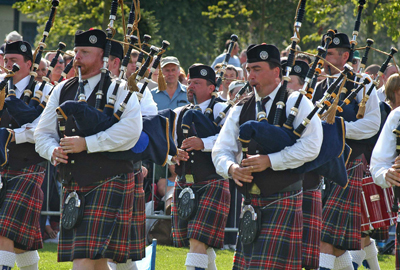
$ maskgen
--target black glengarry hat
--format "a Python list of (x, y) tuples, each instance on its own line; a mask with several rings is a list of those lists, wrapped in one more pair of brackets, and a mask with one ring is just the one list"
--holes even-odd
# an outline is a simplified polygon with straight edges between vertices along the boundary
[(80, 30), (76, 31), (75, 35), (75, 39), (74, 46), (77, 47), (95, 47), (103, 49), (105, 48), (106, 40), (106, 34), (104, 31), (97, 29), (93, 29), (86, 31)]
[[(304, 61), (300, 60), (296, 60), (289, 75), (293, 75), (298, 76), (304, 79), (305, 79), (306, 75), (307, 75), (309, 68), (308, 64)], [(282, 60), (282, 74), (286, 74), (286, 70), (287, 62), (285, 59), (283, 62)]]
[[(344, 33), (337, 33), (337, 30), (334, 30), (335, 32), (333, 39), (328, 48), (346, 48), (350, 49), (351, 47), (350, 42), (348, 36)], [(322, 37), (321, 44), (323, 48), (325, 45), (325, 39), (326, 35), (325, 33)]]
[(120, 59), (121, 61), (123, 58), (123, 47), (121, 43), (115, 41), (111, 41), (111, 48), (110, 55), (114, 56)]
[(23, 55), (27, 57), (32, 61), (33, 61), (32, 49), (30, 44), (28, 42), (24, 41), (14, 41), (16, 42), (6, 43), (5, 48), (4, 54), (18, 54)]
[(273, 45), (263, 44), (265, 43), (257, 45), (255, 44), (250, 45), (247, 49), (247, 62), (249, 63), (265, 61), (268, 62), (273, 62), (277, 64), (280, 64), (280, 53), (278, 49), (275, 45)]
[(215, 85), (216, 83), (216, 77), (215, 72), (210, 66), (204, 65), (194, 65), (189, 68), (189, 77), (190, 79), (199, 78), (204, 79), (210, 82)]

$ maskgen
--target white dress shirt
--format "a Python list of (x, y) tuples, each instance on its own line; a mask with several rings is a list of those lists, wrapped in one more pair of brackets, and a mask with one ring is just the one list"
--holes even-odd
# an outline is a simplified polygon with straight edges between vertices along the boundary
[[(31, 123), (29, 123), (25, 124), (19, 128), (14, 129), (15, 135), (15, 142), (16, 144), (27, 143), (27, 142), (31, 143), (35, 143), (34, 138), (34, 132), (40, 118), (40, 116), (39, 116)], [(14, 85), (14, 88), (16, 93), (16, 97), (20, 99), (24, 91), (28, 84), (30, 79), (30, 75), (28, 75)], [(51, 85), (46, 83), (43, 90), (43, 94), (40, 101), (43, 101), (44, 97), (50, 93), (52, 87)], [(41, 83), (37, 83), (35, 87), (35, 91), (37, 91), (40, 87)]]
[(380, 101), (385, 102), (386, 100), (385, 85), (382, 85), (377, 91), (377, 96), (379, 100)]
[[(200, 138), (203, 142), (204, 146), (203, 152), (211, 152), (214, 145), (218, 137), (218, 134), (205, 138)], [(219, 113), (223, 111), (226, 107), (226, 103), (222, 103), (218, 102), (214, 104), (213, 113), (214, 119), (216, 119), (219, 115)], [(180, 112), (182, 111), (185, 106), (184, 106), (174, 109), (174, 111), (177, 115), (176, 119), (175, 120), (175, 137), (174, 135), (175, 140), (175, 144), (178, 145), (177, 140), (177, 134), (176, 130), (181, 127), (177, 127), (177, 123)], [(209, 99), (197, 105), (201, 108), (203, 115), (207, 108), (211, 100), (212, 99)], [(225, 121), (226, 117), (221, 121), (220, 125), (223, 125)]]
[(396, 152), (396, 137), (393, 131), (400, 123), (400, 106), (390, 113), (383, 127), (378, 140), (373, 150), (371, 160), (370, 169), (373, 179), (375, 183), (383, 188), (391, 187), (389, 186), (391, 185), (386, 182), (385, 177), (388, 170), (394, 164), (394, 160), (398, 155)]
[[(133, 147), (136, 143), (142, 130), (142, 119), (139, 104), (136, 95), (132, 95), (119, 121), (106, 130), (90, 136), (85, 137), (88, 153), (110, 151), (110, 152), (127, 150)], [(36, 151), (44, 158), (50, 160), (54, 149), (59, 146), (59, 138), (57, 130), (57, 116), (56, 109), (59, 105), (60, 92), (64, 85), (68, 81), (63, 81), (55, 87), (51, 95), (34, 134), (36, 143)], [(88, 98), (100, 80), (101, 75), (99, 74), (88, 79), (88, 83), (84, 87), (86, 97)], [(116, 99), (116, 104), (122, 103), (126, 96), (126, 92), (120, 87)], [(107, 101), (111, 94), (116, 82), (112, 82), (107, 93)], [(119, 106), (115, 106), (114, 111), (115, 113)]]
[[(298, 168), (306, 162), (312, 161), (318, 156), (322, 143), (323, 135), (321, 122), (318, 117), (313, 117), (311, 121), (307, 126), (300, 139), (298, 139), (294, 145), (285, 148), (279, 152), (268, 154), (271, 162), (271, 168), (276, 171)], [(222, 128), (217, 140), (212, 151), (212, 158), (218, 174), (225, 178), (229, 178), (228, 172), (231, 165), (240, 163), (241, 159), (241, 144), (238, 140), (239, 130), (239, 119), (243, 106), (235, 105)], [(307, 98), (303, 97), (299, 107), (299, 111), (293, 123), (294, 128), (297, 128), (314, 107), (311, 102)], [(293, 92), (289, 97), (285, 105), (286, 116), (288, 116), (297, 99), (299, 92)], [(280, 83), (269, 96), (271, 99), (265, 105), (266, 112), (270, 111), (274, 99), (281, 85)]]
[[(365, 105), (366, 107), (365, 113), (363, 118), (353, 122), (345, 121), (346, 137), (348, 139), (358, 140), (367, 139), (375, 135), (378, 131), (380, 127), (381, 117), (379, 105), (379, 101), (376, 93), (376, 89), (374, 89)], [(359, 104), (364, 96), (363, 89), (362, 88), (358, 93), (355, 99)], [(362, 74), (363, 76), (360, 82), (363, 82), (364, 78), (368, 77), (372, 80), (367, 74)], [(366, 93), (372, 84), (372, 82), (366, 86), (365, 91)], [(335, 77), (339, 77), (340, 73), (334, 75)], [(352, 91), (349, 88), (348, 91)]]

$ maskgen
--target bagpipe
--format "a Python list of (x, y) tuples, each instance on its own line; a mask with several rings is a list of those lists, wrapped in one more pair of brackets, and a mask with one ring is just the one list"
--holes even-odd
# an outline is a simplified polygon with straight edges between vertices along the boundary
[[(293, 122), (298, 112), (303, 96), (309, 94), (308, 90), (316, 70), (322, 67), (324, 56), (330, 43), (333, 40), (334, 30), (329, 30), (325, 38), (325, 47), (318, 46), (318, 55), (309, 70), (305, 79), (305, 83), (302, 88), (293, 108), (282, 127), (279, 124), (286, 105), (284, 101), (287, 83), (290, 80), (289, 75), (294, 62), (296, 45), (299, 40), (299, 31), (305, 10), (305, 1), (301, 1), (298, 8), (291, 48), (286, 69), (286, 74), (283, 78), (283, 82), (277, 96), (279, 95), (273, 122), (272, 124), (269, 123), (263, 110), (260, 98), (255, 91), (255, 97), (258, 110), (257, 120), (248, 121), (241, 125), (239, 129), (239, 141), (246, 144), (253, 140), (261, 146), (265, 154), (278, 152), (289, 146), (293, 145), (301, 136), (307, 126), (320, 107), (330, 98), (339, 82), (351, 71), (351, 67), (347, 66), (335, 82), (325, 94), (324, 98), (304, 120), (300, 126), (295, 129), (293, 127)], [(345, 143), (344, 137), (345, 131), (344, 120), (338, 117), (333, 125), (326, 122), (322, 122), (323, 132), (323, 140), (320, 153), (316, 159), (290, 171), (299, 174), (312, 171), (329, 179), (344, 187), (347, 183), (347, 175), (345, 165), (349, 154), (351, 150)]]
[(216, 86), (212, 94), (210, 103), (204, 113), (206, 117), (208, 117), (212, 114), (215, 103), (218, 96), (218, 92), (221, 85), (225, 73), (226, 67), (228, 64), (229, 60), (231, 56), (231, 53), (238, 39), (237, 35), (233, 34), (232, 34), (230, 38), (231, 40), (228, 46), (228, 49), (224, 59), (222, 63), (222, 67), (219, 71), (219, 76), (216, 83)]
[[(79, 94), (79, 100), (69, 100), (60, 105), (57, 110), (60, 131), (65, 130), (65, 123), (69, 117), (73, 117), (76, 124), (79, 129), (85, 136), (89, 136), (105, 130), (112, 126), (120, 120), (131, 96), (136, 92), (143, 94), (137, 87), (137, 83), (144, 77), (145, 73), (149, 66), (154, 55), (161, 51), (154, 46), (151, 46), (149, 55), (143, 65), (133, 74), (129, 77), (126, 85), (129, 91), (124, 100), (114, 114), (114, 106), (120, 83), (130, 59), (130, 53), (135, 43), (138, 39), (134, 36), (130, 36), (130, 42), (129, 47), (123, 59), (119, 77), (111, 95), (103, 110), (100, 106), (101, 101), (104, 94), (102, 89), (104, 85), (103, 78), (106, 79), (107, 67), (104, 63), (102, 70), (99, 90), (96, 94), (96, 106), (92, 107), (86, 103), (82, 87)], [(173, 134), (176, 114), (170, 109), (161, 111), (156, 115), (151, 115), (143, 116), (143, 129), (139, 139), (135, 146), (129, 150), (117, 152), (103, 152), (103, 154), (112, 159), (123, 160), (131, 160), (134, 162), (149, 159), (157, 164), (165, 165), (169, 154), (176, 155), (176, 149), (173, 138)], [(113, 23), (116, 17), (116, 13), (118, 6), (118, 1), (113, 1), (111, 6), (110, 23), (106, 32), (108, 36), (104, 54), (104, 61), (108, 58), (110, 52), (113, 29)], [(162, 53), (169, 44), (166, 40), (163, 44), (163, 50), (158, 56), (160, 59)], [(144, 54), (148, 54), (139, 48)], [(144, 92), (145, 87), (141, 88)]]
[[(1, 147), (0, 152), (0, 168), (1, 168), (7, 164), (8, 160), (8, 151), (7, 149), (12, 137), (12, 133), (7, 130), (7, 128), (0, 128), (0, 144), (4, 147)], [(18, 64), (14, 63), (12, 67), (12, 70), (8, 70), (6, 75), (4, 79), (0, 82), (0, 120), (1, 122), (1, 117), (3, 113), (4, 102), (6, 93), (5, 88), (6, 84), (7, 86), (8, 81), (12, 80), (13, 75), (14, 76), (15, 72), (19, 71), (20, 67), (19, 68)]]
[(55, 19), (56, 11), (59, 4), (59, 0), (53, 0), (52, 3), (51, 13), (50, 13), (48, 21), (46, 23), (42, 39), (39, 43), (39, 44), (35, 51), (34, 56), (33, 70), (30, 73), (30, 77), (29, 82), (24, 92), (23, 101), (27, 104), (28, 104), (31, 98), (32, 94), (34, 94), (37, 98), (39, 95), (39, 100), (42, 95), (39, 91), (35, 91), (35, 79), (37, 75), (36, 71), (38, 68), (42, 57), (43, 51), (46, 46), (45, 41), (48, 36), (52, 26)]
[[(55, 56), (52, 60), (49, 67), (48, 71), (41, 84), (38, 90), (35, 91), (35, 96), (30, 99), (29, 104), (26, 103), (22, 100), (17, 97), (15, 91), (11, 89), (9, 89), (7, 98), (5, 100), (5, 106), (19, 126), (32, 122), (41, 114), (45, 107), (50, 93), (44, 97), (43, 101), (41, 102), (42, 97), (44, 88), (48, 82), (50, 84), (50, 75), (53, 69), (57, 63), (59, 56), (64, 48), (66, 47), (64, 43), (60, 42)], [(66, 66), (67, 74), (72, 66), (71, 60), (70, 65)], [(59, 81), (63, 80), (64, 76), (61, 76)], [(63, 74), (66, 74), (64, 69)]]

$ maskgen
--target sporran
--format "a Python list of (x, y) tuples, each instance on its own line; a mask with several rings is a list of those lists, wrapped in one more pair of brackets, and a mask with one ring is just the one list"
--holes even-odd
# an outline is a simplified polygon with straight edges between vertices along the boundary
[(190, 187), (186, 187), (179, 193), (178, 198), (178, 215), (181, 219), (186, 220), (188, 220), (192, 219), (195, 215), (197, 211), (197, 204), (198, 204), (197, 200), (197, 196), (194, 191)]
[(240, 215), (239, 224), (239, 237), (243, 245), (244, 244), (245, 245), (253, 243), (256, 240), (260, 233), (261, 229), (261, 213), (260, 209), (256, 208), (253, 208), (250, 204), (244, 206)]

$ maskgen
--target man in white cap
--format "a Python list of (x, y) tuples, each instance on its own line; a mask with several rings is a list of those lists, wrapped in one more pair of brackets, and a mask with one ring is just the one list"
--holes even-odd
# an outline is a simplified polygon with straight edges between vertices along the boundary
[(180, 62), (175, 56), (169, 56), (161, 59), (161, 70), (164, 75), (167, 87), (166, 91), (161, 91), (158, 87), (152, 90), (153, 99), (157, 103), (159, 111), (167, 108), (174, 109), (181, 106), (188, 104), (187, 96), (186, 94), (187, 88), (179, 82), (180, 68)]

